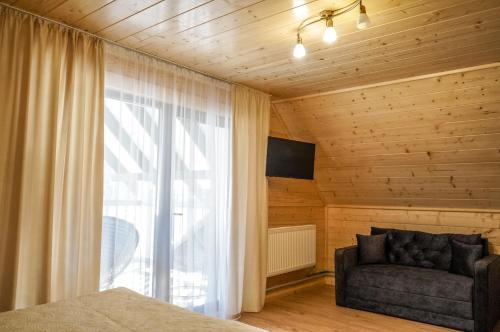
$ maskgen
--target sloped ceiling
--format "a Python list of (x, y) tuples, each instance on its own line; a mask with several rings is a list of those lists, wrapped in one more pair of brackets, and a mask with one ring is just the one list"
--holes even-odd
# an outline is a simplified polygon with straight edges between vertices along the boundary
[(284, 122), (292, 138), (317, 143), (315, 182), (325, 204), (465, 208), (500, 209), (500, 62), (472, 70), (446, 74), (404, 82), (275, 103), (274, 108)]

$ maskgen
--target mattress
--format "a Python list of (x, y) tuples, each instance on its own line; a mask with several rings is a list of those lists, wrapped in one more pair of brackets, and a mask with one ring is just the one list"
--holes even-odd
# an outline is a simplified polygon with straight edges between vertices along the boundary
[(66, 331), (172, 331), (178, 332), (207, 331), (263, 332), (263, 330), (234, 321), (228, 321), (202, 315), (158, 300), (143, 296), (125, 288), (117, 288), (98, 293), (38, 306), (7, 312), (0, 314), (0, 331), (49, 331), (53, 332)]

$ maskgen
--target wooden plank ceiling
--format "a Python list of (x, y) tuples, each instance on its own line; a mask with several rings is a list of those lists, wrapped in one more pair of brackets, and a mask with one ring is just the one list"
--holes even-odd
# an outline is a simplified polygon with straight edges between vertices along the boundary
[(291, 53), (295, 40), (295, 30), (301, 20), (324, 9), (335, 8), (350, 1), (343, 0), (165, 0), (0, 0), (14, 6), (79, 28), (136, 49), (141, 50), (215, 76), (254, 87), (278, 97), (290, 97), (350, 87), (493, 62), (500, 60), (500, 0), (364, 0), (373, 26), (365, 31), (357, 31), (355, 24), (357, 15), (356, 10), (334, 21), (340, 39), (333, 45), (325, 45), (321, 39), (323, 25), (317, 24), (302, 35), (309, 54), (301, 60), (293, 59)]

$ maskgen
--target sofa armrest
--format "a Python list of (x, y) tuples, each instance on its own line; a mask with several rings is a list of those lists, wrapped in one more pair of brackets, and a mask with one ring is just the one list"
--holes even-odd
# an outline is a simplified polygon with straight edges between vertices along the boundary
[(335, 286), (336, 304), (343, 306), (345, 305), (346, 279), (346, 271), (350, 268), (356, 266), (358, 263), (357, 246), (349, 246), (351, 247), (340, 248), (336, 249), (335, 254)]
[(492, 331), (497, 321), (500, 317), (500, 255), (490, 255), (481, 259), (475, 263), (474, 282), (474, 301), (473, 299), (474, 310), (475, 332), (488, 332)]

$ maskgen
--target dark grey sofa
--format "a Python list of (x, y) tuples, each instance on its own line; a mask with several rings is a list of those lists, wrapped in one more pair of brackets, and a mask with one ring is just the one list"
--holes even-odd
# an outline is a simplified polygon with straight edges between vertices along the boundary
[(483, 258), (475, 262), (473, 278), (462, 275), (450, 273), (442, 267), (450, 264), (451, 256), (450, 239), (457, 238), (461, 240), (468, 236), (453, 234), (439, 234), (372, 228), (372, 234), (380, 234), (391, 231), (397, 233), (396, 244), (387, 249), (389, 258), (387, 264), (358, 264), (358, 251), (356, 246), (337, 249), (335, 253), (335, 288), (337, 305), (380, 313), (466, 331), (483, 332), (491, 332), (500, 316), (500, 255), (488, 255), (487, 239), (480, 239), (483, 249)]

